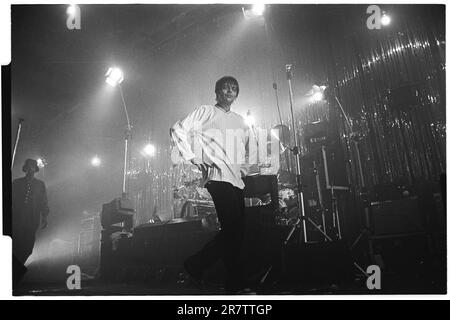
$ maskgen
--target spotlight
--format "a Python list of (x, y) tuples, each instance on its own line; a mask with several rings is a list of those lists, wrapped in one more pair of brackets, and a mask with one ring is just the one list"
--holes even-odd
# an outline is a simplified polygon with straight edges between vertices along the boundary
[(44, 168), (47, 164), (47, 161), (43, 158), (39, 158), (35, 161), (37, 161), (37, 164), (40, 169)]
[(122, 70), (116, 67), (110, 67), (105, 75), (106, 79), (105, 82), (114, 87), (119, 84), (124, 80), (124, 76)]
[(252, 127), (254, 126), (255, 122), (255, 118), (251, 115), (250, 111), (250, 109), (244, 117), (244, 120), (247, 126)]
[(76, 13), (76, 5), (71, 5), (67, 7), (66, 13), (71, 16), (74, 16)]
[(390, 24), (391, 20), (390, 16), (384, 13), (382, 17), (381, 18), (381, 24), (384, 26), (386, 26)]
[(245, 18), (250, 18), (259, 17), (263, 16), (265, 9), (265, 5), (261, 3), (257, 3), (259, 4), (253, 4), (251, 8), (250, 9), (242, 7), (242, 10)]
[(265, 9), (265, 5), (260, 3), (258, 4), (254, 4), (252, 7), (251, 12), (256, 16), (262, 16), (264, 13)]
[(156, 151), (156, 150), (155, 146), (151, 144), (148, 144), (143, 148), (142, 153), (145, 155), (143, 156), (151, 157), (155, 155)]
[(323, 93), (321, 92), (317, 92), (313, 94), (311, 98), (312, 102), (317, 102), (323, 100)]
[(95, 167), (99, 167), (101, 164), (101, 160), (98, 156), (94, 156), (91, 160), (91, 165)]
[(324, 99), (324, 93), (327, 88), (327, 87), (323, 85), (321, 86), (313, 85), (312, 89), (310, 90), (308, 94), (310, 97), (310, 101), (313, 103), (318, 102)]

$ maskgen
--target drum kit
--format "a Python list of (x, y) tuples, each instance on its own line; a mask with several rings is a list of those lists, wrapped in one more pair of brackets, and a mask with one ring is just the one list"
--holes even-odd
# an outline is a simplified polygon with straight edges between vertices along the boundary
[[(180, 186), (173, 186), (173, 198), (181, 203), (180, 209), (181, 213), (176, 213), (176, 217), (191, 219), (203, 219), (207, 220), (209, 225), (215, 225), (219, 222), (211, 220), (216, 220), (216, 214), (213, 201), (207, 189), (201, 186), (201, 178), (198, 178), (183, 182)], [(298, 212), (297, 190), (294, 175), (285, 170), (280, 170), (277, 175), (278, 185), (278, 209), (275, 213), (275, 224), (282, 226), (289, 226), (295, 223)], [(252, 198), (245, 198), (246, 207), (266, 205), (270, 200), (270, 196), (268, 199)], [(309, 201), (310, 205), (313, 202)]]
[[(196, 178), (184, 182), (179, 186), (173, 186), (173, 199), (182, 203), (181, 207), (181, 211), (178, 215), (176, 212), (174, 216), (186, 219), (202, 219), (202, 223), (204, 222), (206, 227), (209, 228), (216, 229), (218, 226), (217, 216), (215, 210), (214, 204), (210, 195), (206, 188), (201, 186), (202, 178)], [(187, 170), (189, 170), (189, 176), (193, 176), (195, 177), (202, 173), (198, 170), (193, 168), (193, 166), (189, 166)], [(187, 176), (186, 171), (184, 176)]]
[[(337, 181), (335, 171), (341, 170), (345, 176), (345, 170), (337, 169), (335, 161), (331, 164), (330, 159), (331, 154), (335, 158), (331, 141), (328, 131), (329, 124), (325, 121), (319, 121), (304, 125), (303, 137), (305, 145), (304, 152), (299, 158), (299, 165), (301, 169), (301, 186), (304, 205), (305, 219), (313, 228), (307, 228), (309, 242), (338, 240), (342, 239), (339, 211), (341, 206), (336, 195), (337, 190), (348, 191), (348, 186), (336, 186), (336, 182), (345, 184), (341, 179)], [(279, 225), (291, 226), (298, 220), (299, 212), (299, 192), (295, 174), (291, 170), (279, 171), (277, 176), (279, 184), (279, 213), (276, 220)], [(287, 140), (279, 142), (284, 145), (289, 145), (289, 140), (285, 138)], [(287, 158), (285, 164), (289, 164)]]
[(173, 198), (188, 201), (188, 200), (193, 201), (199, 200), (202, 201), (212, 201), (211, 197), (206, 188), (200, 187), (201, 179), (196, 179), (189, 181), (185, 182), (180, 186), (173, 186)]

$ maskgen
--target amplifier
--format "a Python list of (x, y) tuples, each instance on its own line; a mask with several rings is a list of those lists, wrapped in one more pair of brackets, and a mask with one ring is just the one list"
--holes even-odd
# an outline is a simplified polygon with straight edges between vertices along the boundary
[(327, 144), (329, 139), (328, 140), (329, 134), (329, 125), (327, 121), (318, 121), (310, 123), (304, 125), (304, 131), (303, 135), (305, 140), (306, 145), (309, 151), (316, 148)]
[(126, 228), (131, 228), (133, 223), (133, 216), (135, 212), (133, 208), (130, 200), (125, 198), (116, 198), (110, 202), (102, 205), (101, 220), (101, 224), (103, 228), (109, 227), (115, 224), (124, 222)]
[(404, 234), (424, 231), (424, 224), (422, 221), (418, 201), (418, 197), (410, 197), (405, 198), (379, 202), (372, 202), (370, 208), (370, 221), (372, 233), (374, 236), (381, 235)]

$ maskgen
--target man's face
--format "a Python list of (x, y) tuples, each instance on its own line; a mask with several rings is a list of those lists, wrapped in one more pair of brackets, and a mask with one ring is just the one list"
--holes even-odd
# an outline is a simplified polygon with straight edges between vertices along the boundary
[(230, 106), (235, 100), (237, 96), (237, 86), (234, 84), (229, 82), (225, 82), (217, 95), (217, 101), (220, 105), (225, 106)]
[(25, 169), (27, 171), (25, 171), (27, 175), (32, 176), (36, 173), (36, 170), (34, 166), (32, 166), (28, 165)]

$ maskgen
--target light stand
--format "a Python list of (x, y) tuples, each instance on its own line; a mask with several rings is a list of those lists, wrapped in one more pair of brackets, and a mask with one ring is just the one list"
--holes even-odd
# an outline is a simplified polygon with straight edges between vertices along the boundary
[(132, 134), (131, 136), (131, 127), (127, 108), (123, 93), (122, 87), (120, 83), (118, 83), (120, 93), (123, 107), (127, 122), (127, 128), (125, 133), (124, 144), (124, 157), (123, 172), (122, 191), (122, 195), (118, 205), (119, 209), (118, 211), (126, 212), (127, 217), (122, 224), (125, 229), (129, 230), (133, 228), (133, 219), (132, 215), (135, 211), (131, 201), (128, 197), (128, 181), (127, 177), (129, 158), (129, 146), (131, 143)]
[(113, 253), (113, 242), (111, 237), (114, 233), (119, 232), (121, 237), (128, 237), (133, 228), (134, 222), (134, 214), (136, 210), (133, 207), (132, 203), (127, 194), (127, 178), (129, 145), (131, 138), (131, 127), (129, 119), (128, 112), (121, 85), (120, 84), (123, 80), (123, 74), (121, 70), (117, 68), (109, 68), (106, 74), (106, 82), (115, 88), (118, 84), (127, 123), (127, 128), (124, 140), (124, 157), (122, 183), (122, 197), (113, 199), (111, 202), (103, 204), (101, 215), (101, 223), (102, 229), (101, 234), (100, 267), (98, 276), (106, 281), (113, 275), (112, 270), (107, 268), (114, 262)]
[(11, 165), (11, 171), (13, 167), (14, 166), (14, 162), (17, 148), (20, 136), (21, 131), (22, 123), (24, 120), (21, 118), (19, 121), (17, 130), (16, 139), (13, 151)]
[(122, 103), (126, 117), (127, 123), (127, 129), (125, 135), (124, 142), (124, 161), (123, 170), (122, 191), (122, 198), (127, 198), (127, 181), (128, 159), (128, 146), (131, 139), (131, 127), (128, 113), (127, 108), (123, 94), (122, 88), (120, 84), (118, 84), (119, 90), (121, 95)]
[(114, 87), (118, 86), (119, 88), (122, 104), (126, 118), (127, 127), (124, 140), (124, 159), (123, 164), (122, 187), (122, 194), (120, 198), (116, 198), (111, 202), (104, 205), (104, 209), (102, 211), (102, 226), (109, 227), (116, 223), (120, 222), (122, 227), (127, 230), (131, 230), (133, 226), (133, 215), (135, 211), (127, 193), (128, 181), (127, 177), (129, 157), (129, 146), (131, 139), (131, 127), (128, 112), (121, 85), (124, 78), (122, 71), (118, 68), (114, 67), (109, 69), (105, 75), (106, 79), (105, 78), (106, 83)]

